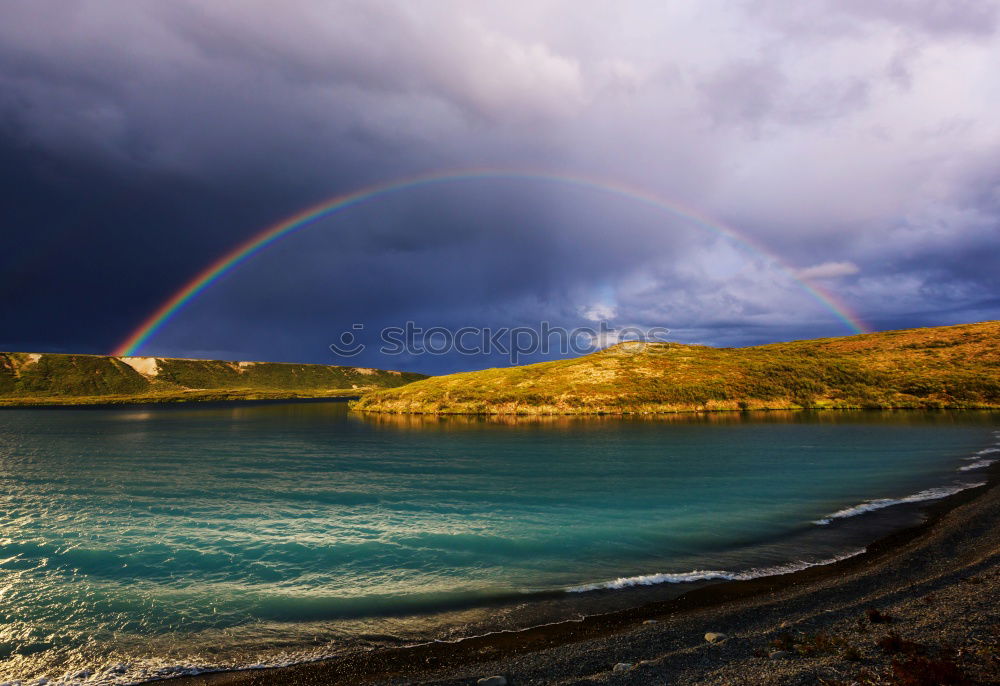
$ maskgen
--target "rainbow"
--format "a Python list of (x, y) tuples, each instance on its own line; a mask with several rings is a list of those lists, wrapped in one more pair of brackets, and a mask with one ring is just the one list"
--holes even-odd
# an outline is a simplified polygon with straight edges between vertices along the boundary
[(420, 187), (472, 180), (524, 180), (559, 184), (592, 190), (633, 200), (666, 212), (751, 249), (776, 265), (855, 333), (865, 333), (869, 328), (832, 294), (796, 275), (796, 269), (777, 256), (730, 227), (674, 202), (669, 202), (645, 190), (628, 187), (619, 183), (570, 174), (500, 169), (470, 169), (425, 174), (372, 185), (322, 201), (264, 229), (238, 245), (209, 265), (177, 291), (141, 323), (111, 354), (118, 356), (132, 356), (189, 302), (226, 274), (285, 236), (305, 228), (334, 213), (392, 194)]

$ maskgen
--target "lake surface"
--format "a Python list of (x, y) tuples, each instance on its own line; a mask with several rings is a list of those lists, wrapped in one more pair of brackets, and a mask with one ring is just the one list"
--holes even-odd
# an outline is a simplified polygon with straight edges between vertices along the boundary
[(360, 646), (404, 643), (584, 614), (618, 603), (639, 589), (681, 593), (698, 581), (755, 576), (820, 563), (857, 552), (881, 533), (916, 521), (919, 503), (985, 481), (984, 468), (1000, 455), (1000, 415), (980, 412), (855, 412), (686, 415), (649, 419), (589, 418), (515, 421), (357, 416), (339, 402), (257, 405), (100, 409), (12, 409), (0, 411), (0, 680), (46, 678), (70, 682), (125, 683), (200, 669), (281, 664), (333, 654)]

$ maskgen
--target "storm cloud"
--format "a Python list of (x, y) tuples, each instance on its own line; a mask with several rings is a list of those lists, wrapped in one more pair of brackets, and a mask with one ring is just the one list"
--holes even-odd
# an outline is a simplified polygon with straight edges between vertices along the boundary
[[(321, 200), (373, 184), (436, 170), (494, 168), (579, 176), (642, 190), (708, 220), (695, 221), (620, 194), (539, 179), (465, 180), (399, 191), (329, 217), (263, 251), (205, 291), (144, 346), (149, 354), (341, 363), (326, 346), (358, 322), (370, 339), (383, 326), (532, 326), (543, 320), (572, 328), (606, 317), (615, 327), (668, 327), (677, 341), (733, 345), (851, 332), (842, 320), (798, 282), (805, 278), (876, 330), (996, 319), (1000, 313), (1000, 82), (996, 72), (998, 3), (957, 1), (619, 3), (552, 1), (493, 4), (460, 2), (105, 2), (9, 2), (0, 7), (1, 349), (108, 353), (167, 297), (221, 255), (267, 226)], [(428, 356), (385, 358), (372, 349), (350, 363), (433, 372), (500, 364), (497, 358)]]

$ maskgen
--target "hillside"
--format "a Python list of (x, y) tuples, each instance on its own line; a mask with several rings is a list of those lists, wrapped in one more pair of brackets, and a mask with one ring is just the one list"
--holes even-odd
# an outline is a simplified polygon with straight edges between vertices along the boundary
[(354, 394), (368, 389), (397, 387), (426, 377), (420, 374), (340, 366), (144, 357), (119, 357), (92, 355), (36, 353), (0, 353), (0, 405), (95, 404), (141, 402), (179, 402), (213, 400), (334, 397)]
[(356, 410), (395, 413), (519, 414), (657, 413), (664, 412), (788, 408), (1000, 408), (1000, 321), (956, 326), (916, 329), (737, 348), (719, 348), (671, 343), (641, 344), (624, 343), (579, 358), (429, 378), (402, 388), (373, 392), (352, 404)]

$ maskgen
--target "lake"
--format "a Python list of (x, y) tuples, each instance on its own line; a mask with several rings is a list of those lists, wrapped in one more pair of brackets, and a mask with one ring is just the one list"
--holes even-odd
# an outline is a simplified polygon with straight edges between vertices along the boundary
[(776, 573), (854, 555), (879, 535), (920, 520), (920, 504), (985, 481), (983, 469), (1000, 455), (1000, 414), (984, 412), (825, 412), (683, 415), (636, 419), (604, 417), (501, 420), (356, 415), (339, 402), (97, 409), (4, 409), (0, 419), (0, 679), (47, 679), (119, 684), (207, 669), (286, 664), (370, 645), (392, 645), (561, 619), (637, 602), (636, 592), (678, 594), (698, 583)]

